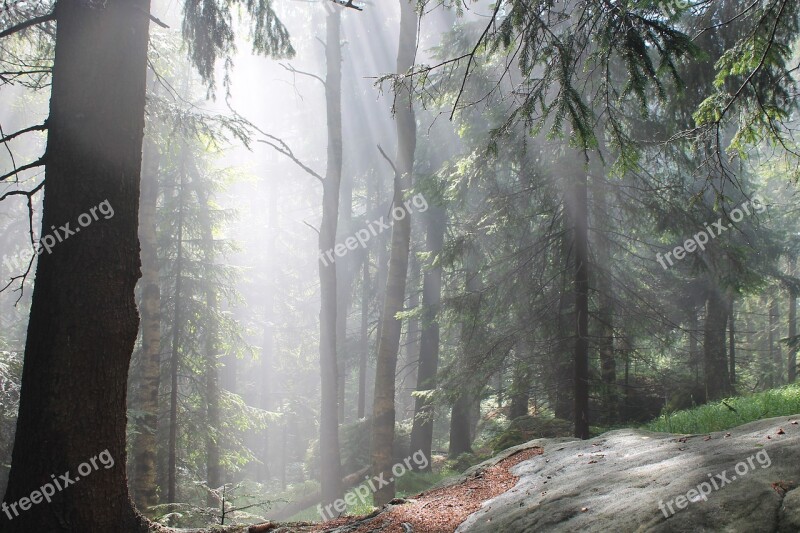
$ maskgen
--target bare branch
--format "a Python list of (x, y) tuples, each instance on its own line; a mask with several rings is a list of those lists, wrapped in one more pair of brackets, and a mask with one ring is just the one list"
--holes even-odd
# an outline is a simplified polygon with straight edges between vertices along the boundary
[(30, 199), (34, 195), (42, 189), (45, 183), (46, 182), (42, 181), (33, 189), (29, 191), (21, 190), (17, 190), (8, 192), (1, 196), (0, 197), (0, 202), (11, 196), (25, 196)]
[(303, 221), (304, 224), (310, 228), (318, 235), (320, 235), (320, 230), (315, 227), (307, 222), (308, 221)]
[(319, 76), (312, 73), (307, 72), (298, 70), (290, 64), (285, 64), (279, 63), (280, 66), (286, 70), (294, 74), (298, 74), (310, 77), (317, 80), (325, 87), (326, 81)]
[(269, 145), (277, 151), (290, 159), (298, 166), (310, 175), (322, 182), (324, 182), (324, 178), (319, 174), (297, 158), (292, 150), (284, 141), (279, 138), (264, 132), (260, 132), (272, 140), (258, 140), (258, 142)]
[(377, 147), (380, 153), (383, 157), (386, 160), (393, 170), (396, 177), (399, 176), (398, 170), (397, 169), (394, 163), (391, 159), (385, 152), (380, 145), (378, 143)]
[(54, 12), (49, 14), (33, 18), (11, 27), (1, 32), (0, 33), (0, 38), (4, 38), (24, 30), (30, 27), (48, 22), (57, 20)]
[(34, 126), (29, 127), (4, 137), (0, 138), (0, 144), (4, 144), (24, 134), (35, 131), (45, 131), (48, 127), (46, 121), (45, 123)]
[(353, 3), (353, 0), (330, 0), (334, 3), (346, 8), (350, 8), (354, 9), (358, 11), (363, 11), (363, 7), (358, 6)]
[(4, 175), (0, 176), (0, 181), (4, 181), (10, 177), (14, 176), (23, 171), (42, 166), (46, 163), (46, 158), (43, 156), (38, 160), (32, 163), (23, 166), (18, 168), (11, 172)]

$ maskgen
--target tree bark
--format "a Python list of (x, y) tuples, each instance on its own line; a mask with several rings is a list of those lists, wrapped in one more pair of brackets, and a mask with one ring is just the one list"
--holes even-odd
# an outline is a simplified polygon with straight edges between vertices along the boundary
[[(223, 483), (220, 456), (220, 392), (218, 371), (219, 327), (217, 320), (219, 312), (219, 296), (213, 282), (213, 276), (209, 276), (205, 288), (206, 305), (209, 318), (205, 324), (204, 339), (204, 358), (206, 419), (208, 425), (205, 429), (206, 465), (206, 485), (213, 490), (220, 488)], [(209, 212), (210, 207), (208, 195), (196, 189), (202, 227), (203, 257), (206, 268), (214, 268), (215, 260), (215, 250), (212, 223)], [(220, 503), (210, 492), (207, 498), (207, 504), (210, 508)]]
[(320, 335), (321, 396), (320, 427), (321, 495), (324, 504), (332, 503), (342, 496), (341, 475), (341, 463), (338, 434), (339, 422), (338, 397), (337, 328), (337, 267), (335, 262), (326, 262), (323, 253), (334, 249), (337, 234), (340, 186), (342, 173), (342, 142), (341, 83), (340, 10), (329, 5), (326, 23), (326, 80), (325, 85), (328, 139), (326, 176), (323, 182), (323, 211), (319, 239), (320, 258), (319, 269), (321, 292)]
[[(480, 322), (481, 294), (483, 287), (482, 279), (478, 266), (478, 254), (476, 248), (471, 248), (466, 251), (464, 259), (464, 269), (466, 277), (464, 310), (467, 314), (462, 318), (460, 346), (460, 354), (462, 365), (468, 366), (481, 344), (483, 327)], [(470, 376), (467, 381), (461, 387), (452, 407), (450, 425), (450, 437), (448, 453), (450, 458), (456, 458), (463, 453), (472, 453), (471, 443), (474, 437), (474, 424), (473, 414), (475, 403), (479, 402), (480, 396), (479, 392), (489, 376)]]
[(158, 503), (156, 470), (160, 375), (161, 371), (161, 299), (160, 295), (156, 213), (159, 192), (158, 183), (159, 162), (160, 156), (158, 148), (151, 139), (145, 143), (141, 189), (139, 237), (141, 248), (142, 271), (141, 286), (141, 303), (142, 357), (139, 384), (133, 401), (139, 410), (144, 413), (132, 446), (134, 468), (130, 486), (137, 508), (143, 512)]
[(714, 401), (722, 398), (730, 391), (730, 384), (727, 365), (726, 348), (726, 334), (728, 306), (724, 299), (714, 287), (710, 287), (706, 302), (706, 316), (704, 328), (704, 371), (706, 391), (706, 401)]
[[(436, 388), (439, 361), (440, 331), (438, 316), (441, 303), (442, 275), (442, 267), (438, 264), (425, 270), (423, 278), (423, 290), (422, 303), (423, 309), (417, 381), (416, 391), (431, 391)], [(421, 450), (428, 460), (425, 471), (431, 471), (431, 466), (434, 414), (433, 402), (427, 398), (415, 397), (414, 417), (410, 439), (409, 455)], [(447, 216), (445, 210), (439, 206), (431, 205), (426, 213), (426, 251), (435, 259), (443, 250)]]
[(731, 293), (729, 300), (729, 308), (728, 312), (729, 316), (729, 348), (728, 352), (729, 358), (729, 371), (731, 390), (736, 382), (736, 370), (735, 331), (735, 313), (734, 315), (735, 299)]
[[(74, 228), (79, 216), (107, 201), (115, 215), (99, 219), (39, 258), (26, 344), (19, 413), (10, 477), (4, 500), (10, 506), (66, 471), (77, 481), (66, 490), (57, 491), (51, 501), (8, 520), (4, 512), (0, 516), (4, 532), (61, 531), (146, 531), (146, 521), (136, 512), (128, 494), (126, 474), (126, 393), (129, 362), (139, 329), (134, 290), (140, 274), (139, 244), (137, 239), (149, 20), (136, 12), (149, 13), (149, 0), (108, 0), (102, 9), (80, 2), (60, 0), (55, 7), (57, 27), (46, 162), (46, 192), (43, 208), (43, 230), (71, 222)], [(76, 469), (107, 450), (114, 466), (93, 469), (89, 475), (76, 475)]]
[(779, 315), (778, 302), (777, 298), (772, 297), (770, 302), (769, 313), (769, 338), (771, 361), (772, 387), (780, 386), (783, 382), (783, 370), (784, 366), (783, 362), (781, 344), (776, 340), (780, 339), (779, 324)]
[[(399, 395), (401, 410), (401, 419), (406, 419), (409, 414), (413, 415), (414, 403), (412, 393), (416, 388), (418, 376), (418, 364), (420, 352), (420, 320), (418, 316), (409, 318), (405, 344), (405, 355), (403, 368), (405, 375), (402, 382), (403, 387)], [(414, 311), (420, 306), (420, 295), (419, 286), (421, 271), (421, 266), (416, 254), (412, 249), (410, 253), (410, 263), (408, 295), (408, 311)]]
[(511, 420), (528, 414), (528, 410), (530, 398), (530, 390), (532, 375), (529, 359), (531, 355), (526, 339), (522, 338), (517, 343), (515, 352), (511, 393), (511, 404), (509, 410), (509, 419)]
[(183, 268), (183, 244), (185, 200), (185, 182), (186, 146), (181, 154), (180, 177), (178, 188), (178, 211), (176, 245), (175, 279), (172, 340), (169, 371), (170, 381), (169, 425), (168, 447), (167, 486), (166, 503), (177, 503), (177, 451), (178, 429), (178, 377), (180, 362), (180, 355), (181, 337), (183, 325), (182, 290)]
[[(411, 230), (411, 213), (403, 204), (406, 193), (411, 188), (416, 142), (416, 120), (409, 89), (403, 85), (396, 89), (395, 97), (396, 113), (395, 117), (398, 145), (395, 161), (396, 174), (394, 181), (393, 211), (394, 223), (391, 236), (391, 247), (385, 297), (377, 355), (373, 415), (371, 462), (373, 475), (378, 476), (383, 475), (388, 484), (374, 492), (375, 506), (382, 506), (395, 497), (395, 485), (391, 471), (392, 466), (395, 416), (395, 380), (402, 322), (395, 317), (403, 308), (407, 278)], [(404, 73), (413, 66), (416, 48), (416, 33), (418, 17), (415, 11), (415, 5), (408, 0), (400, 0), (401, 19), (396, 72)]]
[(586, 175), (580, 175), (577, 179), (574, 189), (574, 203), (575, 267), (574, 289), (576, 321), (574, 363), (574, 413), (575, 437), (583, 439), (589, 439), (589, 333), (588, 329), (589, 321), (589, 259), (588, 236), (588, 190), (587, 179)]
[(361, 420), (365, 417), (367, 388), (366, 384), (367, 376), (367, 365), (369, 353), (369, 324), (370, 278), (370, 255), (369, 250), (365, 250), (365, 255), (362, 267), (362, 288), (360, 335), (358, 381), (357, 416)]
[[(789, 290), (789, 313), (788, 335), (790, 339), (794, 339), (797, 335), (797, 293), (793, 285)], [(794, 347), (789, 347), (789, 354), (787, 372), (787, 383), (793, 383), (796, 381), (797, 373), (797, 349)], [(795, 276), (796, 266), (796, 258), (791, 257), (789, 261), (789, 276)]]

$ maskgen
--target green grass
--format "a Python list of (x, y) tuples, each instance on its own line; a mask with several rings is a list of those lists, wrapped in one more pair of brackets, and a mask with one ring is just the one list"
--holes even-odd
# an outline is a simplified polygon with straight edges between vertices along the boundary
[(643, 427), (652, 431), (685, 434), (698, 434), (725, 430), (757, 420), (773, 417), (800, 414), (800, 384), (791, 385), (745, 396), (735, 397), (697, 407), (692, 409), (663, 414)]

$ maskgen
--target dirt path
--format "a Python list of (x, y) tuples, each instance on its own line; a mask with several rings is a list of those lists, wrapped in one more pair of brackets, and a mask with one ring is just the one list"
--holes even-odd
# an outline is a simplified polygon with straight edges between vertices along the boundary
[(265, 524), (250, 527), (250, 533), (445, 533), (451, 533), (470, 515), (479, 509), (483, 503), (511, 489), (519, 479), (508, 471), (512, 467), (543, 452), (539, 447), (519, 451), (491, 466), (474, 473), (458, 483), (424, 492), (406, 500), (397, 500), (382, 510), (366, 516), (344, 517), (319, 524)]

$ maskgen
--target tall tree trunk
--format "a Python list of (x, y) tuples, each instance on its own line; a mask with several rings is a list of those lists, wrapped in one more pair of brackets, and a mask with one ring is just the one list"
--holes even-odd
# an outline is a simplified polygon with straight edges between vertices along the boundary
[(723, 297), (714, 286), (710, 286), (706, 302), (706, 315), (704, 329), (704, 370), (706, 394), (706, 401), (718, 400), (725, 396), (730, 390), (730, 385), (726, 353), (726, 337), (728, 306)]
[[(149, 0), (108, 0), (102, 9), (87, 3), (60, 0), (55, 7), (57, 27), (46, 162), (46, 193), (43, 206), (43, 229), (71, 222), (74, 228), (79, 216), (106, 201), (113, 210), (113, 217), (98, 220), (39, 258), (27, 335), (18, 420), (10, 476), (3, 502), (13, 505), (63, 472), (78, 479), (68, 490), (57, 491), (49, 504), (6, 520), (5, 512), (0, 517), (4, 532), (63, 531), (146, 531), (146, 525), (129, 498), (126, 475), (126, 392), (130, 359), (139, 329), (134, 290), (140, 274), (139, 245), (137, 238), (149, 20), (136, 12), (149, 13)], [(106, 453), (114, 461), (113, 466), (95, 469), (87, 476), (74, 476), (78, 466)]]
[(178, 378), (180, 362), (181, 344), (181, 338), (183, 326), (182, 290), (183, 270), (183, 244), (185, 197), (185, 182), (186, 147), (184, 146), (181, 156), (180, 177), (178, 188), (178, 232), (176, 238), (175, 286), (174, 299), (172, 341), (169, 372), (170, 378), (169, 427), (168, 448), (168, 471), (166, 503), (177, 503), (177, 452), (178, 430)]
[[(791, 285), (789, 292), (788, 335), (790, 339), (794, 339), (797, 335), (797, 293), (795, 288)], [(787, 373), (787, 383), (794, 383), (797, 376), (797, 348), (792, 346), (789, 350)], [(789, 276), (795, 276), (796, 272), (796, 258), (792, 257), (789, 260)]]
[[(425, 269), (423, 280), (423, 291), (422, 302), (423, 310), (416, 391), (431, 391), (436, 388), (439, 359), (440, 335), (438, 316), (441, 301), (442, 279), (442, 268), (438, 262), (433, 266)], [(421, 450), (427, 459), (425, 471), (430, 471), (432, 449), (434, 414), (433, 402), (429, 398), (415, 397), (414, 417), (410, 439), (410, 455)], [(446, 211), (439, 206), (431, 205), (426, 213), (426, 250), (430, 257), (435, 259), (442, 252), (447, 221)]]
[[(270, 277), (265, 278), (264, 324), (262, 345), (261, 368), (260, 407), (267, 411), (271, 411), (275, 402), (273, 396), (276, 391), (274, 386), (276, 382), (273, 375), (274, 371), (274, 329), (273, 331), (275, 293), (277, 288), (277, 283), (274, 272)], [(275, 245), (279, 229), (278, 204), (279, 189), (273, 186), (269, 193), (268, 233), (265, 257), (269, 260), (274, 257)], [(262, 433), (261, 464), (259, 471), (259, 478), (263, 481), (267, 481), (271, 478), (270, 463), (270, 428), (266, 427)], [(271, 272), (270, 264), (265, 264), (265, 272)]]
[(562, 267), (561, 286), (557, 310), (556, 323), (556, 337), (551, 350), (551, 364), (548, 372), (552, 402), (555, 406), (555, 416), (566, 421), (574, 418), (574, 347), (575, 341), (573, 327), (574, 317), (572, 291), (572, 277), (574, 269), (574, 257), (571, 257), (572, 241), (565, 230), (561, 238), (559, 258), (563, 261)]
[(340, 35), (341, 16), (340, 10), (329, 5), (326, 26), (326, 79), (325, 86), (328, 136), (326, 177), (323, 182), (323, 212), (319, 238), (320, 257), (319, 268), (321, 290), (320, 337), (321, 393), (320, 428), (321, 491), (323, 504), (330, 504), (342, 496), (341, 463), (338, 434), (339, 420), (338, 400), (337, 325), (337, 267), (335, 261), (328, 264), (323, 261), (322, 254), (334, 248), (337, 233), (340, 189), (342, 170), (341, 58)]
[[(482, 337), (482, 327), (480, 323), (481, 294), (483, 287), (482, 280), (478, 265), (478, 253), (476, 249), (470, 247), (465, 254), (464, 261), (466, 302), (464, 308), (466, 315), (462, 320), (460, 346), (460, 355), (463, 367), (469, 367), (476, 356), (476, 351), (480, 348)], [(474, 428), (473, 415), (475, 402), (479, 402), (480, 396), (479, 392), (489, 376), (473, 376), (470, 372), (470, 377), (461, 387), (452, 407), (450, 425), (450, 439), (448, 453), (449, 457), (456, 459), (461, 453), (472, 453), (471, 443), (474, 437), (473, 426)]]
[(728, 352), (729, 358), (729, 371), (731, 390), (736, 383), (736, 370), (735, 331), (735, 316), (734, 312), (735, 304), (735, 298), (732, 293), (729, 298), (729, 348)]
[[(353, 261), (353, 255), (347, 255), (337, 259), (337, 351), (338, 375), (338, 402), (340, 423), (344, 423), (346, 414), (346, 387), (347, 377), (349, 373), (347, 368), (348, 362), (345, 356), (348, 352), (347, 347), (347, 320), (351, 302), (351, 293)], [(346, 237), (352, 236), (352, 218), (353, 184), (352, 177), (349, 173), (341, 180), (340, 195), (340, 207), (338, 227), (339, 236)]]
[[(404, 351), (405, 355), (403, 369), (404, 373), (403, 387), (399, 395), (399, 399), (402, 411), (400, 419), (405, 419), (409, 414), (413, 414), (414, 402), (412, 393), (416, 388), (416, 384), (418, 377), (418, 363), (420, 352), (420, 320), (418, 316), (409, 318)], [(419, 287), (421, 267), (416, 254), (412, 249), (410, 256), (410, 263), (408, 297), (409, 301), (408, 310), (413, 312), (420, 306), (420, 294)]]
[(695, 385), (700, 386), (700, 375), (701, 359), (698, 347), (698, 337), (700, 333), (699, 328), (698, 311), (693, 303), (689, 311), (689, 352), (690, 364), (694, 372), (695, 380)]
[[(205, 288), (206, 305), (209, 318), (205, 324), (204, 339), (204, 359), (206, 418), (208, 426), (205, 430), (206, 466), (206, 485), (214, 491), (223, 485), (222, 470), (220, 459), (220, 392), (218, 372), (219, 328), (217, 317), (219, 313), (219, 296), (210, 275)], [(196, 189), (197, 200), (200, 207), (200, 223), (202, 224), (203, 258), (207, 268), (214, 268), (215, 260), (215, 248), (212, 223), (209, 211), (210, 207), (208, 195)], [(220, 503), (210, 492), (207, 497), (207, 505), (211, 507)]]
[(780, 344), (777, 340), (780, 339), (780, 334), (778, 301), (776, 297), (772, 297), (770, 302), (769, 313), (769, 326), (770, 350), (773, 381), (773, 386), (780, 386), (783, 382), (783, 371), (782, 348)]
[(598, 351), (601, 375), (601, 395), (603, 418), (606, 424), (613, 425), (618, 419), (618, 399), (615, 352), (614, 325), (615, 304), (614, 299), (614, 280), (612, 270), (612, 257), (606, 232), (607, 222), (611, 217), (607, 195), (607, 185), (602, 179), (604, 167), (593, 160), (592, 171), (592, 182), (595, 201), (594, 219), (597, 267), (595, 273), (599, 304), (597, 316), (598, 340)]
[[(411, 189), (416, 141), (416, 121), (409, 87), (401, 86), (396, 88), (395, 99), (396, 113), (395, 117), (398, 145), (395, 161), (396, 174), (394, 181), (393, 209), (394, 223), (391, 236), (391, 247), (385, 297), (377, 355), (373, 415), (371, 462), (373, 476), (383, 475), (388, 482), (386, 486), (378, 488), (374, 495), (375, 506), (382, 506), (395, 497), (395, 485), (391, 471), (392, 466), (395, 416), (395, 379), (402, 323), (396, 316), (403, 308), (407, 277), (411, 230), (411, 214), (403, 203), (406, 193)], [(401, 19), (396, 72), (404, 73), (413, 66), (416, 48), (417, 15), (414, 4), (408, 0), (400, 0)]]
[(530, 390), (532, 375), (530, 361), (531, 354), (526, 340), (523, 336), (517, 343), (515, 350), (511, 395), (511, 403), (509, 411), (509, 419), (511, 420), (528, 414), (528, 410), (530, 398)]
[(161, 370), (161, 303), (159, 279), (159, 267), (157, 253), (156, 212), (159, 193), (158, 178), (160, 153), (154, 142), (148, 139), (145, 144), (141, 188), (139, 235), (142, 261), (141, 296), (142, 357), (139, 384), (134, 402), (143, 415), (132, 445), (134, 468), (130, 486), (137, 508), (143, 512), (158, 503), (156, 471), (160, 374)]
[(575, 336), (574, 369), (574, 414), (575, 436), (582, 439), (589, 439), (589, 330), (589, 274), (588, 219), (588, 193), (587, 176), (580, 174), (576, 178), (573, 201), (574, 201), (573, 215), (575, 244), (575, 269), (574, 288), (576, 323)]
[(369, 250), (365, 250), (365, 255), (362, 267), (362, 284), (361, 313), (360, 334), (359, 357), (358, 380), (357, 417), (362, 420), (365, 417), (366, 403), (366, 395), (367, 365), (369, 353), (369, 322), (370, 280), (370, 255)]
[(458, 395), (452, 407), (449, 438), (448, 456), (453, 459), (464, 453), (472, 453), (472, 449), (471, 445), (473, 436), (471, 432), (471, 410), (475, 397), (473, 393), (466, 391)]

